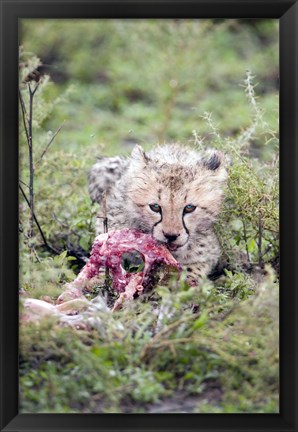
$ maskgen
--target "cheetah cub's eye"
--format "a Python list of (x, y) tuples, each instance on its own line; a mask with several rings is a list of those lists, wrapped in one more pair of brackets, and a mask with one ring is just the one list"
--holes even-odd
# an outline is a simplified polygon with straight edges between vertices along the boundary
[(156, 204), (149, 204), (150, 209), (154, 212), (159, 212), (159, 213), (161, 212), (161, 208), (158, 204), (154, 203)]
[(188, 205), (186, 205), (184, 209), (184, 213), (192, 213), (196, 208), (197, 207), (191, 204)]

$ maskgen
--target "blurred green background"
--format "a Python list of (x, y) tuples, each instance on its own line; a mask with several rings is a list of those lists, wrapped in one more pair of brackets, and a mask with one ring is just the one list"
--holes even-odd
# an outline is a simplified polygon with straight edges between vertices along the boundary
[[(218, 126), (223, 137), (233, 137), (250, 124), (250, 107), (247, 102), (243, 86), (247, 69), (255, 76), (256, 94), (261, 97), (265, 120), (275, 131), (278, 117), (278, 20), (204, 20), (141, 19), (65, 20), (20, 20), (20, 40), (25, 56), (33, 53), (43, 61), (40, 72), (49, 74), (54, 84), (46, 92), (46, 97), (50, 101), (59, 97), (59, 101), (50, 117), (45, 119), (45, 128), (54, 131), (65, 120), (63, 132), (56, 140), (55, 146), (70, 150), (79, 150), (98, 143), (98, 153), (128, 153), (136, 142), (147, 148), (158, 142), (171, 141), (188, 142), (193, 140), (193, 130), (204, 136), (206, 146), (212, 144), (213, 137), (207, 122), (202, 118), (205, 112), (212, 112), (213, 120)], [(252, 144), (256, 154), (266, 158), (266, 152), (270, 152), (270, 147), (264, 150), (262, 142), (257, 139)]]

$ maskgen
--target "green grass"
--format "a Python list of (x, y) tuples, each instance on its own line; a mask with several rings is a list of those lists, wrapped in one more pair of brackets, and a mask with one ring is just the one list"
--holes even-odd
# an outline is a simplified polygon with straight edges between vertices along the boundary
[[(159, 317), (160, 310), (156, 303), (136, 301), (120, 313), (100, 312), (85, 315), (86, 322), (92, 318), (93, 323), (88, 330), (77, 330), (70, 327), (63, 327), (53, 320), (46, 320), (21, 326), (20, 388), (22, 412), (146, 412), (155, 404), (163, 405), (163, 401), (175, 401), (176, 395), (182, 392), (193, 399), (193, 412), (278, 412), (278, 286), (269, 273), (257, 289), (252, 288), (248, 299), (244, 301), (239, 293), (231, 301), (231, 292), (228, 285), (221, 284), (216, 289), (207, 283), (199, 288), (176, 287), (159, 289), (160, 298), (158, 304), (166, 304), (171, 313), (160, 322)], [(214, 401), (208, 399), (210, 389), (218, 389), (219, 397)], [(200, 312), (195, 314), (191, 312), (190, 303), (200, 304)]]

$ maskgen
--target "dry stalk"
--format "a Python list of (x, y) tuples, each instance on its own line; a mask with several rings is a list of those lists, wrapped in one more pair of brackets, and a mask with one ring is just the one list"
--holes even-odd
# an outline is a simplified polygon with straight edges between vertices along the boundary
[(64, 125), (65, 121), (63, 121), (63, 122), (59, 128), (56, 131), (53, 135), (43, 151), (40, 156), (36, 164), (36, 165), (40, 164), (41, 161), (43, 157), (44, 157), (48, 150), (50, 146), (60, 131)]
[(32, 126), (33, 120), (33, 102), (34, 96), (39, 86), (40, 82), (37, 82), (34, 88), (32, 89), (30, 82), (27, 83), (29, 95), (29, 114), (28, 114), (21, 91), (19, 89), (19, 96), (21, 108), (24, 127), (28, 145), (29, 159), (29, 171), (30, 175), (29, 186), (29, 199), (30, 215), (28, 235), (29, 239), (33, 237), (34, 215), (34, 172), (33, 149), (33, 130)]
[[(177, 320), (170, 324), (154, 335), (152, 339), (147, 343), (143, 349), (140, 357), (144, 360), (151, 356), (148, 353), (152, 352), (158, 348), (170, 345), (174, 346), (174, 343), (185, 342), (192, 342), (195, 336), (187, 338), (181, 339), (166, 339), (167, 335), (171, 332), (175, 331), (175, 329), (181, 325), (193, 320), (194, 321), (198, 319), (198, 316), (195, 314), (190, 314), (192, 315), (182, 317), (182, 318)], [(207, 314), (209, 314), (217, 311), (219, 306), (218, 305), (214, 305), (207, 309)], [(221, 322), (233, 311), (231, 310), (228, 314), (221, 318)], [(234, 303), (231, 303), (232, 309), (234, 309), (235, 305)], [(169, 348), (172, 350), (172, 347)]]
[(29, 140), (28, 144), (29, 148), (29, 169), (30, 173), (29, 188), (30, 215), (30, 226), (28, 234), (29, 237), (33, 237), (34, 215), (34, 172), (33, 149), (33, 130), (32, 126), (33, 120), (33, 102), (34, 96), (39, 86), (39, 81), (32, 90), (30, 83), (28, 83), (29, 95), (29, 109), (28, 128), (28, 132)]
[(262, 244), (262, 218), (261, 211), (259, 211), (258, 218), (258, 263), (261, 268), (263, 268), (263, 263)]
[[(102, 198), (102, 205), (101, 203), (102, 208), (102, 212), (103, 216), (101, 216), (103, 219), (103, 227), (104, 233), (108, 233), (108, 226), (107, 207), (107, 198), (106, 191), (104, 191)], [(106, 289), (109, 290), (111, 285), (111, 278), (109, 273), (109, 269), (106, 265), (105, 267), (105, 284), (104, 284)]]
[[(39, 231), (43, 241), (44, 245), (50, 252), (54, 252), (55, 254), (59, 254), (60, 252), (48, 244), (41, 227), (38, 221), (34, 212), (33, 213), (33, 219)], [(19, 183), (19, 188), (25, 200), (29, 207), (30, 209), (30, 202), (25, 193), (21, 185)], [(28, 238), (30, 238), (29, 235)]]
[[(34, 174), (35, 168), (34, 164), (33, 143), (33, 116), (34, 96), (38, 89), (41, 82), (40, 79), (33, 78), (29, 76), (28, 80), (25, 81), (27, 85), (29, 97), (29, 106), (27, 111), (26, 105), (21, 91), (19, 88), (19, 97), (23, 123), (28, 146), (29, 170), (29, 184), (27, 184), (19, 178), (19, 188), (30, 210), (29, 229), (26, 238), (31, 240), (34, 235), (34, 231), (33, 228), (35, 223), (42, 238), (45, 247), (51, 252), (57, 254), (61, 253), (56, 249), (49, 245), (42, 230), (34, 211)], [(41, 156), (40, 160), (46, 152), (63, 125), (62, 124), (51, 139)], [(29, 198), (27, 197), (21, 185), (22, 184), (29, 189)], [(29, 242), (34, 253), (36, 253), (34, 245)], [(35, 85), (31, 86), (32, 81), (35, 81)]]
[(241, 217), (242, 222), (243, 226), (243, 231), (244, 239), (246, 250), (246, 252), (248, 263), (250, 263), (250, 256), (248, 248), (248, 243), (247, 243), (248, 241), (246, 227), (245, 221), (243, 217)]
[[(172, 352), (175, 350), (175, 346), (190, 343), (194, 344), (198, 348), (200, 348), (205, 351), (211, 351), (219, 356), (230, 365), (247, 373), (250, 374), (250, 370), (245, 365), (241, 364), (235, 355), (231, 355), (226, 352), (219, 347), (223, 343), (221, 338), (209, 335), (207, 336), (200, 334), (200, 336), (195, 336), (183, 338), (164, 340), (149, 346), (149, 344), (145, 346), (141, 354), (140, 358), (142, 362), (151, 360), (157, 352), (165, 348), (169, 348)], [(241, 344), (233, 343), (229, 340), (229, 348), (233, 348), (235, 351), (242, 352)]]

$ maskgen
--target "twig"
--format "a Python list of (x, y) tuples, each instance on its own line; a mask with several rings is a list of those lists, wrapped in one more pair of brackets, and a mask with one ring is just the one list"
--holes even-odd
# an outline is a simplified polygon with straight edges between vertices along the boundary
[(52, 213), (53, 220), (54, 218), (63, 228), (67, 228), (69, 232), (69, 234), (72, 234), (77, 237), (78, 241), (80, 241), (81, 237), (81, 235), (74, 231), (75, 230), (70, 229), (69, 225), (68, 225), (63, 221), (60, 220), (55, 213)]
[(27, 116), (27, 113), (25, 105), (22, 94), (19, 88), (19, 97), (21, 106), (23, 122), (26, 135), (28, 146), (29, 144), (29, 137), (28, 128), (29, 120)]
[(37, 84), (36, 84), (34, 89), (32, 90), (30, 83), (28, 83), (29, 90), (30, 94), (32, 94), (33, 97), (38, 88), (40, 83), (40, 81), (38, 81)]
[(28, 233), (29, 237), (33, 237), (34, 210), (34, 174), (33, 151), (32, 123), (33, 117), (33, 101), (34, 95), (40, 83), (37, 83), (34, 90), (31, 89), (30, 83), (28, 83), (29, 95), (29, 110), (28, 129), (28, 133), (29, 139), (28, 143), (29, 149), (29, 170), (30, 174), (29, 189), (30, 216), (30, 228)]
[(270, 242), (266, 249), (262, 254), (262, 258), (272, 249), (272, 245)]
[(36, 92), (39, 86), (40, 82), (39, 80), (36, 84), (33, 90), (31, 86), (29, 81), (27, 83), (29, 95), (29, 117), (28, 115), (24, 100), (20, 88), (19, 91), (19, 96), (21, 107), (24, 127), (26, 135), (28, 145), (29, 159), (29, 171), (30, 175), (29, 186), (29, 200), (30, 214), (28, 235), (29, 239), (33, 237), (34, 215), (34, 172), (33, 149), (33, 130), (32, 126), (33, 120), (33, 99)]
[(32, 254), (33, 253), (35, 256), (36, 260), (40, 263), (41, 261), (38, 255), (34, 245), (31, 243), (32, 239), (22, 230), (22, 231), (20, 230), (23, 234), (27, 240), (27, 243), (29, 248)]
[(29, 189), (29, 187), (25, 182), (20, 179), (19, 180), (20, 184), (21, 183)]
[[(45, 246), (48, 250), (55, 253), (55, 254), (59, 254), (60, 252), (48, 244), (48, 243), (44, 235), (40, 225), (34, 213), (33, 214), (33, 218), (39, 231)], [(30, 202), (27, 197), (21, 185), (19, 183), (19, 187), (23, 196), (27, 203), (30, 209)]]
[(64, 125), (65, 121), (63, 121), (63, 122), (59, 128), (56, 131), (53, 135), (43, 151), (40, 156), (36, 164), (36, 165), (40, 164), (41, 161), (44, 156), (57, 135), (60, 131)]
[[(103, 192), (102, 201), (103, 219), (103, 223), (104, 233), (107, 233), (108, 231), (108, 221), (107, 214), (106, 195), (106, 191)], [(110, 283), (111, 279), (109, 273), (109, 269), (106, 265), (105, 268), (105, 288), (108, 289), (110, 288)]]
[[(142, 362), (146, 361), (148, 362), (154, 356), (154, 352), (162, 349), (174, 347), (177, 345), (184, 346), (188, 343), (192, 343), (199, 347), (203, 347), (214, 352), (221, 357), (225, 361), (234, 367), (235, 367), (248, 373), (250, 373), (249, 368), (245, 365), (240, 366), (236, 356), (237, 354), (232, 355), (221, 349), (219, 344), (219, 340), (217, 336), (212, 337), (206, 337), (203, 335), (189, 337), (163, 340), (156, 342), (150, 346), (147, 344), (141, 353), (140, 358)], [(241, 346), (236, 343), (232, 344), (231, 340), (229, 343), (236, 350), (241, 351)]]
[(104, 233), (107, 233), (108, 231), (108, 221), (107, 214), (106, 197), (106, 191), (104, 191), (102, 196), (102, 200), (103, 216), (103, 221)]
[(242, 219), (243, 228), (244, 238), (246, 250), (247, 257), (249, 264), (250, 262), (250, 258), (247, 242), (247, 234), (245, 222), (242, 218), (241, 221)]
[(262, 269), (263, 266), (262, 253), (262, 225), (261, 212), (259, 212), (258, 219), (258, 261), (259, 265)]
[(77, 247), (71, 243), (70, 235), (74, 235), (77, 238), (78, 244), (81, 238), (81, 235), (76, 232), (69, 227), (66, 223), (60, 220), (59, 219), (55, 214), (56, 213), (52, 213), (52, 217), (63, 227), (68, 229), (69, 232), (64, 236), (63, 237), (64, 239), (66, 235), (67, 249), (67, 251), (70, 256), (74, 256), (79, 264), (85, 265), (88, 261), (88, 259), (83, 248), (81, 248), (82, 252), (80, 254), (80, 246)]

